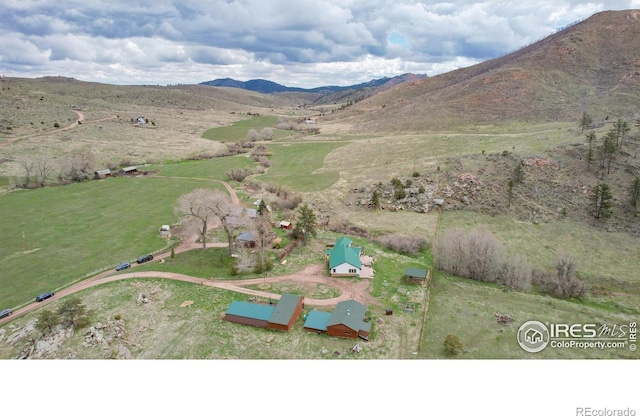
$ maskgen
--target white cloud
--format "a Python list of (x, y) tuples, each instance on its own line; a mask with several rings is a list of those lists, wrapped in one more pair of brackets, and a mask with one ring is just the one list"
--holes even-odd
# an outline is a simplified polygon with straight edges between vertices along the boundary
[(308, 87), (330, 84), (346, 85), (409, 72), (436, 74), (502, 55), (543, 38), (558, 29), (602, 10), (621, 10), (640, 6), (640, 0), (581, 1), (577, 0), (540, 0), (534, 3), (497, 0), (415, 1), (409, 0), (296, 0), (234, 0), (126, 1), (70, 0), (62, 7), (52, 0), (4, 0), (0, 27), (0, 74), (16, 76), (67, 75), (83, 80), (116, 83), (196, 83), (216, 78), (229, 77), (239, 79), (266, 78), (286, 85)]

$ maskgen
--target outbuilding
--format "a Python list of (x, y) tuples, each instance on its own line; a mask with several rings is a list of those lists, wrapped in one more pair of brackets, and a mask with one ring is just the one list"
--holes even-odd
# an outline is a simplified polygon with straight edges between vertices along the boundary
[(302, 312), (304, 305), (304, 297), (291, 294), (282, 294), (273, 312), (268, 321), (268, 327), (274, 329), (288, 331), (292, 328), (295, 322)]
[(362, 338), (368, 341), (371, 329), (371, 322), (365, 322), (366, 306), (354, 300), (348, 300), (337, 304), (327, 324), (327, 334), (331, 336), (347, 338)]
[(94, 173), (94, 175), (96, 179), (102, 179), (108, 176), (111, 176), (111, 170), (107, 168), (108, 169), (104, 169), (96, 170)]
[(424, 285), (426, 284), (427, 276), (428, 272), (426, 269), (412, 268), (405, 268), (404, 278), (405, 282), (410, 283)]
[(279, 225), (281, 229), (291, 230), (292, 228), (292, 223), (288, 221), (281, 221)]

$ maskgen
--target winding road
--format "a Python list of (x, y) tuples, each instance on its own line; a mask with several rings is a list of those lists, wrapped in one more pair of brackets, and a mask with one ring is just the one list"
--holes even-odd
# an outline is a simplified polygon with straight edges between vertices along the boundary
[[(115, 270), (108, 270), (72, 285), (56, 292), (53, 297), (41, 302), (34, 302), (14, 311), (12, 315), (3, 319), (0, 323), (4, 324), (12, 320), (29, 313), (43, 306), (60, 298), (74, 294), (86, 289), (110, 282), (127, 279), (150, 278), (158, 278), (176, 280), (232, 291), (258, 297), (278, 300), (280, 298), (280, 294), (246, 288), (245, 286), (286, 282), (306, 284), (314, 287), (319, 284), (335, 287), (341, 292), (339, 296), (327, 299), (316, 299), (305, 297), (305, 304), (313, 306), (332, 306), (344, 300), (354, 299), (366, 304), (370, 298), (368, 291), (370, 280), (364, 279), (354, 282), (350, 279), (332, 278), (324, 275), (324, 264), (313, 264), (298, 272), (293, 274), (252, 279), (234, 280), (221, 280), (202, 278), (176, 273), (157, 271), (131, 272), (118, 274)], [(201, 248), (202, 244), (197, 242), (197, 235), (193, 234), (181, 240), (181, 244), (174, 248), (174, 252), (178, 253)], [(215, 180), (225, 186), (234, 204), (240, 206), (240, 202), (233, 188), (227, 182)], [(170, 251), (154, 256), (154, 262), (170, 256)], [(207, 243), (207, 247), (227, 247), (227, 243)], [(131, 267), (135, 268), (137, 264), (133, 263)]]

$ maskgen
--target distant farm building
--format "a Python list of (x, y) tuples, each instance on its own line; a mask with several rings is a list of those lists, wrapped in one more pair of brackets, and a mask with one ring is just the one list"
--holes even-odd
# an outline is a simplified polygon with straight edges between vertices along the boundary
[(137, 166), (129, 166), (121, 169), (121, 172), (124, 174), (131, 174), (137, 172)]
[(292, 228), (292, 223), (288, 221), (281, 221), (279, 225), (280, 228), (282, 229), (291, 230)]
[(108, 176), (111, 176), (112, 174), (111, 170), (109, 169), (99, 169), (101, 170), (96, 170), (94, 173), (95, 178), (98, 179), (102, 179)]
[(332, 313), (324, 312), (313, 310), (307, 315), (304, 326), (305, 331), (324, 333), (330, 336), (346, 338), (362, 338), (368, 341), (370, 334), (372, 323), (365, 321), (366, 306), (354, 300), (349, 300), (338, 303)]
[(427, 280), (428, 271), (426, 269), (410, 268), (405, 268), (404, 278), (405, 282), (409, 283), (425, 285)]
[(226, 311), (224, 319), (230, 322), (259, 327), (285, 331), (289, 331), (292, 327), (304, 308), (304, 297), (290, 294), (283, 294), (280, 298), (275, 306), (247, 302), (233, 301)]

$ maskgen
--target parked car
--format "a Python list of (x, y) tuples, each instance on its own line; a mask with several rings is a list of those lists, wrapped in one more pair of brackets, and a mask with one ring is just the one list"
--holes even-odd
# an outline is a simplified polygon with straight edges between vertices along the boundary
[(54, 296), (54, 292), (45, 292), (47, 293), (43, 293), (37, 296), (36, 299), (37, 302), (41, 302), (53, 296)]
[(153, 255), (150, 254), (142, 256), (137, 259), (137, 263), (139, 264), (150, 261), (153, 259)]
[(12, 314), (12, 310), (10, 309), (6, 309), (1, 312), (0, 313), (0, 318), (3, 318), (11, 315)]
[(131, 265), (129, 262), (124, 262), (116, 266), (115, 270), (118, 271), (120, 271), (128, 268), (132, 266)]

